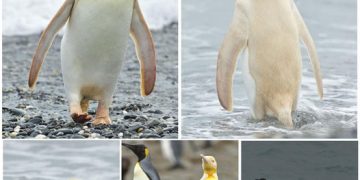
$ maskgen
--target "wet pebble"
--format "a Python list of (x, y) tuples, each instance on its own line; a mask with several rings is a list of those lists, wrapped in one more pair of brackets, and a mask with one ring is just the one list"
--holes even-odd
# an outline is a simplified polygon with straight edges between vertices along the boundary
[(161, 138), (161, 136), (156, 134), (144, 134), (139, 137), (141, 138)]
[(137, 132), (140, 128), (144, 128), (142, 129), (147, 128), (145, 126), (141, 125), (135, 125), (130, 127), (129, 126), (128, 131), (132, 132), (130, 131), (134, 131)]
[(7, 111), (13, 115), (18, 116), (24, 116), (26, 113), (27, 112), (21, 109), (13, 108), (11, 108), (3, 107), (2, 109), (6, 111)]
[(125, 115), (124, 118), (125, 120), (130, 119), (136, 119), (138, 117), (135, 115)]
[(44, 123), (43, 118), (42, 120), (42, 116), (36, 116), (32, 118), (30, 118), (28, 122), (34, 124), (40, 124)]
[(47, 139), (47, 136), (43, 135), (44, 134), (40, 134), (36, 136), (35, 139)]
[(158, 120), (153, 120), (147, 125), (151, 128), (157, 126), (162, 123)]

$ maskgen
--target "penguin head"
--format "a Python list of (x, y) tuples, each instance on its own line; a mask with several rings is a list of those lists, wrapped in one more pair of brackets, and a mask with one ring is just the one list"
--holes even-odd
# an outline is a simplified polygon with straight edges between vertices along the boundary
[(122, 145), (130, 149), (138, 158), (138, 160), (139, 162), (144, 159), (149, 155), (149, 151), (147, 147), (145, 145), (141, 144), (134, 145), (123, 143), (122, 144)]
[(217, 169), (217, 163), (214, 157), (212, 156), (204, 156), (203, 154), (199, 155), (202, 157), (202, 165), (204, 172), (205, 173), (210, 175), (216, 173)]

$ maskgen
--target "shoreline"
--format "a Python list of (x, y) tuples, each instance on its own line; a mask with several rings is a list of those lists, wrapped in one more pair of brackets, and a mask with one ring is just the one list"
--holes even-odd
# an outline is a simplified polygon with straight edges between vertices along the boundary
[[(144, 98), (140, 96), (139, 67), (133, 44), (129, 37), (129, 43), (121, 73), (118, 79), (117, 86), (110, 109), (110, 116), (114, 122), (110, 125), (93, 127), (91, 123), (77, 124), (71, 119), (65, 94), (60, 67), (60, 44), (61, 36), (56, 37), (40, 72), (36, 89), (31, 93), (27, 87), (27, 74), (31, 63), (32, 55), (38, 43), (39, 35), (21, 36), (3, 36), (3, 134), (3, 138), (36, 138), (40, 139), (49, 138), (73, 138), (77, 139), (88, 138), (127, 138), (131, 139), (146, 138), (161, 138), (174, 139), (178, 137), (178, 100), (177, 93), (178, 39), (178, 23), (173, 23), (160, 30), (152, 31), (157, 53), (157, 79), (154, 91), (150, 96)], [(95, 114), (96, 104), (91, 102), (88, 112), (91, 116)]]

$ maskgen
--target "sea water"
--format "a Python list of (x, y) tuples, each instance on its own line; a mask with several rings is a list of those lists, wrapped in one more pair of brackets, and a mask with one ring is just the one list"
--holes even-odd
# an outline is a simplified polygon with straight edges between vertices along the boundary
[(276, 119), (268, 119), (259, 122), (251, 119), (249, 104), (241, 74), (240, 61), (235, 75), (233, 91), (234, 95), (234, 112), (227, 112), (221, 107), (217, 97), (215, 80), (216, 76), (216, 65), (218, 50), (229, 27), (232, 18), (235, 0), (204, 0), (198, 1), (182, 0), (182, 121), (182, 138), (210, 138), (214, 137), (219, 138), (279, 137), (320, 137), (356, 137), (356, 112), (357, 58), (357, 39), (356, 0), (339, 1), (335, 0), (307, 0), (295, 1), (315, 41), (323, 75), (324, 91), (324, 99), (320, 100), (310, 63), (306, 51), (302, 45), (303, 65), (302, 71), (303, 73), (301, 91), (295, 120), (296, 128), (292, 130), (286, 130)]
[(101, 179), (112, 180), (118, 180), (120, 175), (119, 154), (119, 141), (80, 141), (76, 140), (72, 141), (17, 141), (13, 141), (4, 141), (4, 180), (97, 180)]

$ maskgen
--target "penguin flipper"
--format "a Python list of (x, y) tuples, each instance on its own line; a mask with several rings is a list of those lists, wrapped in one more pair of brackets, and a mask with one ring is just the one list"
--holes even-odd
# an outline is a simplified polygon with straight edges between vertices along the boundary
[(234, 16), (228, 32), (225, 37), (220, 49), (217, 62), (217, 71), (216, 78), (217, 92), (220, 103), (225, 110), (232, 111), (232, 96), (233, 78), (236, 67), (237, 58), (240, 52), (246, 48), (247, 44), (248, 32), (246, 12), (243, 4), (239, 1), (237, 1), (235, 7), (236, 5)]
[(136, 53), (140, 64), (141, 72), (141, 96), (145, 96), (149, 95), (152, 91), (154, 87), (156, 78), (156, 58), (155, 49), (151, 33), (149, 29), (143, 16), (137, 0), (135, 0), (133, 14), (131, 24), (130, 32), (136, 48)]
[(28, 84), (30, 89), (33, 89), (37, 80), (38, 75), (43, 62), (50, 47), (58, 31), (64, 26), (68, 19), (71, 13), (75, 0), (66, 0), (56, 14), (52, 19), (42, 34), (39, 41), (38, 46), (33, 57), (29, 75)]
[(298, 25), (300, 37), (307, 48), (310, 59), (314, 73), (317, 85), (318, 93), (321, 99), (323, 96), (323, 86), (321, 74), (320, 65), (316, 49), (315, 44), (307, 27), (298, 9), (294, 2), (293, 7), (293, 8), (296, 20)]

